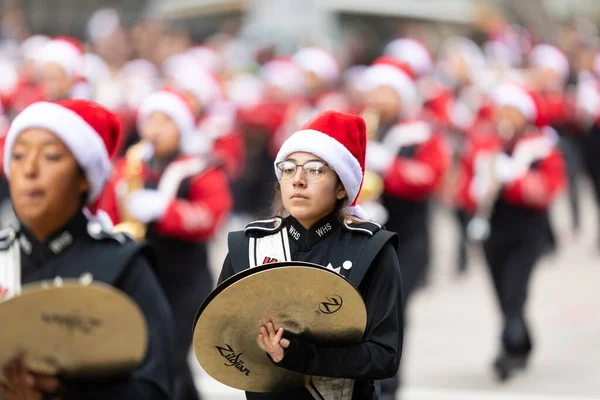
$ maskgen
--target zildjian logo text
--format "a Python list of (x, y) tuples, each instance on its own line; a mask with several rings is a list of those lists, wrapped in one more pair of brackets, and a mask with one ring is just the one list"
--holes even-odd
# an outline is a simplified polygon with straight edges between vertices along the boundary
[(221, 355), (223, 357), (229, 362), (224, 364), (224, 365), (229, 367), (233, 366), (234, 367), (247, 376), (249, 376), (251, 371), (246, 367), (244, 365), (244, 361), (240, 359), (243, 353), (237, 353), (233, 350), (231, 346), (227, 344), (225, 344), (226, 347), (215, 346)]

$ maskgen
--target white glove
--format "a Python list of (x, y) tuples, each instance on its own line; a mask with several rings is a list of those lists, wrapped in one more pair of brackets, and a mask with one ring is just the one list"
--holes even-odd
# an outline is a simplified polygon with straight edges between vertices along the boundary
[(543, 136), (538, 138), (526, 140), (522, 142), (518, 143), (513, 154), (513, 158), (518, 167), (526, 170), (536, 161), (544, 158), (548, 156), (552, 150), (553, 146), (552, 138)]
[(517, 164), (514, 159), (509, 156), (505, 154), (499, 154), (496, 158), (494, 167), (496, 175), (502, 183), (507, 183), (511, 182), (515, 180), (522, 175), (524, 171)]
[(367, 145), (366, 160), (366, 168), (380, 174), (387, 170), (392, 164), (396, 156), (384, 145), (378, 142), (374, 141), (369, 141)]
[(127, 211), (135, 218), (144, 223), (147, 223), (158, 220), (164, 216), (170, 201), (168, 196), (156, 190), (145, 189), (141, 189), (130, 194), (126, 202)]

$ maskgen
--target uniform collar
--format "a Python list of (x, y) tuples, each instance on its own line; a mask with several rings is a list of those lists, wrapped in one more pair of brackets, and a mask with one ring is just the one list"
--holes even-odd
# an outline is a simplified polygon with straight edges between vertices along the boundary
[(21, 250), (28, 257), (38, 264), (43, 264), (62, 253), (73, 245), (78, 237), (80, 237), (82, 233), (87, 231), (88, 220), (82, 212), (78, 212), (75, 216), (60, 229), (52, 234), (43, 242), (39, 242), (26, 227), (21, 226), (19, 238)]
[(335, 231), (340, 225), (339, 217), (336, 212), (332, 212), (317, 222), (308, 230), (303, 227), (295, 218), (290, 216), (286, 219), (289, 237), (292, 242), (302, 248), (308, 248), (316, 244), (325, 239)]

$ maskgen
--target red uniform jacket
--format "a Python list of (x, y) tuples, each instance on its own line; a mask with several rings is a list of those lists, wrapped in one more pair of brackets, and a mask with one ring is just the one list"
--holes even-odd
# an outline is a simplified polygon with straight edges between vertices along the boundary
[(433, 132), (429, 125), (422, 121), (401, 122), (387, 132), (382, 139), (382, 143), (397, 156), (383, 174), (385, 193), (391, 196), (414, 201), (420, 201), (431, 197), (438, 188), (450, 164), (450, 150), (445, 140), (440, 134)]
[[(503, 194), (504, 198), (508, 203), (529, 208), (543, 210), (548, 208), (556, 197), (564, 187), (566, 182), (566, 176), (564, 162), (560, 152), (554, 145), (551, 150), (545, 155), (541, 156), (534, 156), (535, 160), (533, 164), (525, 174), (519, 178), (506, 184), (503, 189)], [(543, 136), (540, 132), (539, 133), (527, 134), (518, 139), (515, 150), (519, 144), (538, 139)], [(532, 152), (536, 152), (536, 148), (532, 148)]]
[[(155, 175), (147, 166), (144, 170), (144, 176), (147, 187), (151, 187), (158, 183), (157, 189), (169, 196), (171, 200), (164, 215), (156, 224), (156, 233), (163, 236), (173, 237), (187, 241), (205, 241), (211, 238), (226, 219), (233, 203), (226, 174), (211, 161), (193, 156), (185, 156), (177, 159), (168, 165), (160, 176)], [(101, 208), (108, 213), (115, 225), (121, 221), (120, 210), (120, 205), (126, 189), (124, 180), (125, 160), (119, 160), (115, 166), (115, 170), (102, 196)]]
[(491, 132), (476, 130), (468, 132), (465, 136), (466, 142), (463, 151), (459, 157), (458, 173), (454, 196), (454, 202), (457, 207), (470, 213), (474, 213), (478, 206), (478, 202), (473, 194), (472, 185), (476, 172), (476, 166), (479, 160), (483, 157), (494, 157), (501, 149), (501, 143), (495, 132)]
[(235, 121), (235, 112), (230, 114), (222, 113), (216, 113), (212, 115), (208, 115), (198, 122), (198, 135), (202, 135), (212, 142), (212, 152), (215, 157), (223, 163), (226, 172), (229, 177), (234, 180), (238, 178), (242, 175), (245, 163), (245, 147), (244, 138), (240, 132), (236, 130)]

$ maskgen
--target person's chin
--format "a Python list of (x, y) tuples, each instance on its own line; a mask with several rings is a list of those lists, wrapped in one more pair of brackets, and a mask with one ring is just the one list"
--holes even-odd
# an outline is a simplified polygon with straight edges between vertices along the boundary
[(15, 212), (19, 220), (27, 226), (34, 224), (47, 218), (48, 214), (48, 208), (41, 204), (29, 204), (27, 205), (22, 205), (14, 207)]
[(287, 209), (289, 213), (297, 218), (304, 218), (309, 217), (312, 213), (310, 209), (307, 205), (301, 204), (294, 204)]

